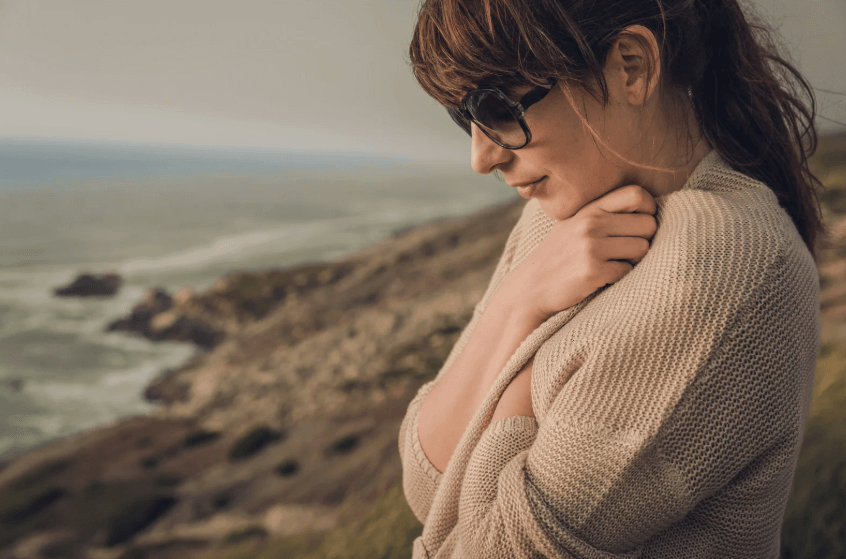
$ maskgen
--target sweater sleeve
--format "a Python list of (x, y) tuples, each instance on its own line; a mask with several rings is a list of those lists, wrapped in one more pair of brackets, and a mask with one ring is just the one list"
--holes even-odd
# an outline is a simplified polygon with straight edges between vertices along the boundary
[(424, 524), (442, 475), (429, 460), (422, 448), (418, 434), (418, 424), (419, 410), (424, 399), (448, 368), (452, 365), (467, 342), (486, 305), (507, 274), (519, 242), (521, 233), (527, 223), (539, 209), (538, 205), (530, 202), (524, 206), (521, 216), (510, 233), (503, 251), (484, 295), (475, 307), (471, 322), (466, 326), (436, 378), (422, 386), (410, 403), (400, 428), (399, 437), (399, 449), (403, 473), (403, 489), (410, 507), (420, 522)]
[[(704, 343), (693, 329), (655, 313), (647, 317), (651, 326), (600, 344), (598, 350), (587, 356), (553, 400), (535, 432), (524, 420), (495, 424), (485, 432), (470, 457), (460, 493), (458, 526), (462, 556), (474, 559), (595, 557), (600, 558), (639, 557), (646, 542), (685, 518), (698, 504), (751, 471), (757, 476), (745, 491), (763, 491), (758, 485), (781, 484), (792, 477), (789, 455), (801, 442), (818, 347), (818, 317), (805, 296), (789, 292), (797, 287), (775, 279), (785, 271), (776, 267), (729, 319), (713, 341)], [(534, 367), (555, 364), (554, 351), (540, 348)], [(781, 463), (761, 465), (774, 448), (789, 449)], [(665, 338), (655, 338), (656, 331), (670, 334)], [(679, 383), (678, 392), (667, 388)]]
[(406, 415), (401, 424), (399, 436), (401, 461), (403, 468), (403, 489), (410, 507), (420, 522), (424, 524), (442, 475), (432, 464), (424, 453), (417, 434), (418, 430), (418, 418), (419, 410), (423, 400), (432, 387), (433, 383), (424, 385), (409, 405)]

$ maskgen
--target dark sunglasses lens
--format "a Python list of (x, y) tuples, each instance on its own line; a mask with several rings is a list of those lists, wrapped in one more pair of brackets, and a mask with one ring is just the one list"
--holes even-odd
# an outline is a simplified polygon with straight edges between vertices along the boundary
[(460, 126), (468, 135), (472, 135), (471, 128), (471, 122), (464, 118), (464, 117), (459, 110), (452, 108), (447, 108), (447, 111), (454, 122)]
[(477, 123), (489, 137), (506, 147), (518, 147), (524, 145), (526, 141), (526, 136), (515, 114), (505, 101), (494, 92), (482, 90), (475, 92), (468, 97), (465, 103), (467, 109)]

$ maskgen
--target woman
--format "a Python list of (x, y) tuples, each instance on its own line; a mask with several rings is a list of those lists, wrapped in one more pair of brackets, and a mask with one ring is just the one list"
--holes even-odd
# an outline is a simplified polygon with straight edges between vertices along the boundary
[[(417, 80), (471, 136), (471, 164), (478, 173), (497, 172), (528, 201), (484, 296), (437, 378), (423, 386), (410, 404), (399, 434), (405, 495), (425, 530), (414, 543), (414, 558), (663, 557), (778, 557), (781, 523), (807, 415), (819, 342), (818, 280), (813, 247), (823, 227), (803, 139), (815, 150), (813, 94), (804, 79), (776, 53), (764, 28), (750, 25), (734, 0), (424, 0), (409, 52)], [(811, 96), (810, 110), (797, 98), (796, 83)]]

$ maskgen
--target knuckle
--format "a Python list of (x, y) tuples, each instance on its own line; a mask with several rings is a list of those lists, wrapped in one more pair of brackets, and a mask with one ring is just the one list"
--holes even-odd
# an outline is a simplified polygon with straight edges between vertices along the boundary
[(639, 202), (643, 200), (643, 196), (648, 193), (643, 187), (637, 184), (632, 184), (622, 187), (631, 202)]
[(646, 189), (639, 185), (631, 185), (632, 187), (628, 192), (630, 198), (629, 199), (630, 203), (636, 208), (646, 208), (652, 211), (655, 209), (655, 205), (654, 196)]
[(590, 279), (596, 272), (596, 261), (588, 256), (587, 255), (583, 263), (580, 267), (580, 276), (581, 281), (586, 281)]
[(588, 239), (585, 244), (584, 250), (588, 258), (589, 263), (592, 267), (593, 264), (599, 257), (600, 248), (598, 243), (593, 239)]
[(592, 238), (598, 237), (600, 232), (601, 226), (599, 220), (594, 218), (587, 221), (584, 226), (583, 233), (586, 236)]
[(579, 210), (576, 215), (576, 220), (580, 223), (591, 218), (591, 217), (596, 215), (601, 209), (594, 203), (590, 203)]
[(594, 230), (594, 220), (592, 215), (586, 215), (583, 219), (579, 220), (576, 226), (576, 231), (578, 235), (584, 238), (591, 237)]
[(644, 221), (644, 229), (650, 237), (654, 235), (658, 228), (657, 221), (652, 215), (646, 214), (641, 214)]

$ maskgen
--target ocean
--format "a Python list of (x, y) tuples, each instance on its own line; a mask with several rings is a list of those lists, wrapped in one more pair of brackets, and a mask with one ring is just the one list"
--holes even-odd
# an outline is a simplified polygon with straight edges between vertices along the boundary
[[(0, 140), (0, 458), (9, 458), (42, 443), (127, 416), (147, 412), (152, 406), (141, 396), (148, 382), (164, 369), (180, 365), (196, 351), (190, 344), (152, 342), (123, 333), (105, 333), (107, 323), (126, 314), (148, 288), (161, 287), (171, 292), (187, 285), (200, 292), (229, 270), (258, 270), (331, 259), (383, 240), (397, 230), (437, 218), (463, 215), (516, 196), (510, 188), (491, 177), (477, 176), (469, 169), (410, 163), (383, 157), (316, 153), (282, 154), (150, 146), (114, 146), (99, 144)], [(81, 272), (117, 271), (125, 279), (117, 295), (110, 298), (58, 298), (52, 289), (69, 283)]]

